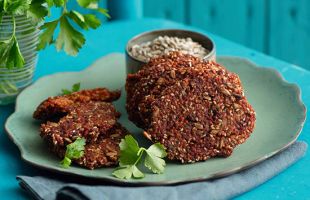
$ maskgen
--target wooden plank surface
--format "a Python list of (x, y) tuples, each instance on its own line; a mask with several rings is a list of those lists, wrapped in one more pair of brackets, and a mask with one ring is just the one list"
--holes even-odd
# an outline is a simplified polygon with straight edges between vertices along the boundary
[(185, 22), (186, 15), (185, 0), (155, 0), (157, 1), (151, 0), (144, 0), (144, 16), (149, 17), (157, 17), (176, 21), (181, 22)]
[[(189, 24), (193, 25), (249, 47), (301, 66), (310, 70), (310, 0), (213, 0), (143, 0), (143, 16), (150, 17), (162, 18)], [(77, 6), (75, 1), (70, 1), (70, 7), (75, 7)], [(101, 0), (101, 6), (106, 7), (106, 0)], [(100, 19), (105, 19), (102, 15)], [(112, 17), (113, 20), (113, 13), (111, 13)]]
[(241, 0), (191, 0), (189, 6), (190, 4), (189, 10), (190, 24), (204, 29), (245, 45), (256, 49), (262, 51), (266, 48), (265, 44), (266, 36), (264, 32), (265, 30), (265, 1)]
[(270, 30), (269, 51), (270, 55), (277, 57), (290, 62), (301, 66), (305, 68), (310, 69), (310, 0), (282, 0), (280, 1), (270, 1)]

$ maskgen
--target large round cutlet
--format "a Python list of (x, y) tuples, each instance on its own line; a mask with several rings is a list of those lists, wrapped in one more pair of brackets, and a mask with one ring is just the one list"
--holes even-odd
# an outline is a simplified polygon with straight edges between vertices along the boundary
[[(222, 156), (229, 156), (237, 145), (243, 143), (250, 135), (254, 129), (255, 119), (255, 112), (244, 96), (243, 91), (239, 77), (235, 74), (230, 72), (218, 64), (211, 62), (207, 62), (200, 60), (197, 62), (196, 58), (192, 57), (197, 63), (192, 64), (191, 59), (187, 59), (187, 68), (185, 64), (180, 65), (178, 60), (182, 60), (184, 55), (178, 53), (178, 56), (172, 58), (168, 56), (162, 57), (168, 64), (173, 63), (173, 67), (151, 66), (153, 72), (144, 76), (143, 72), (147, 66), (137, 73), (138, 77), (135, 91), (131, 95), (139, 98), (134, 106), (130, 101), (127, 101), (127, 109), (130, 116), (135, 116), (130, 119), (145, 130), (144, 135), (154, 142), (159, 142), (166, 147), (169, 159), (174, 160), (178, 160), (184, 163), (206, 160), (211, 157)], [(136, 90), (143, 94), (137, 95)], [(160, 63), (165, 66), (165, 61)], [(134, 107), (137, 107), (134, 113)], [(187, 58), (192, 56), (184, 56)], [(158, 74), (154, 76), (150, 74)], [(133, 121), (136, 119), (140, 121)]]
[(143, 123), (147, 128), (149, 124), (150, 123), (148, 115), (152, 114), (151, 113), (151, 110), (150, 105), (152, 105), (152, 101), (153, 101), (158, 98), (161, 97), (161, 94), (164, 89), (174, 85), (186, 78), (196, 78), (194, 77), (200, 74), (206, 74), (210, 72), (208, 71), (214, 70), (212, 71), (216, 70), (218, 74), (221, 71), (225, 71), (225, 69), (221, 66), (215, 63), (206, 65), (204, 64), (199, 63), (192, 67), (174, 68), (167, 70), (166, 69), (164, 74), (163, 72), (160, 77), (157, 81), (155, 85), (147, 88), (149, 88), (148, 95), (144, 96), (140, 101), (138, 107), (139, 112), (138, 113), (140, 117), (143, 121)]
[(90, 102), (88, 103), (77, 103), (73, 106), (68, 114), (60, 119), (58, 122), (48, 122), (41, 124), (40, 135), (51, 144), (61, 146), (65, 146), (69, 144), (79, 137), (83, 137), (88, 141), (96, 141), (99, 135), (105, 133), (115, 125), (117, 119), (120, 115), (115, 109), (111, 103), (101, 102)]
[(111, 102), (117, 100), (120, 96), (120, 91), (111, 91), (105, 88), (98, 88), (94, 89), (84, 90), (67, 95), (60, 96), (50, 97), (41, 103), (37, 108), (33, 115), (34, 118), (39, 120), (46, 121), (57, 121), (68, 113), (73, 105), (76, 103), (86, 103), (91, 101), (106, 102)]
[[(151, 108), (150, 123), (146, 131), (146, 135), (153, 141), (158, 141), (166, 147), (168, 152), (168, 158), (174, 160), (179, 160), (182, 162), (193, 162), (207, 159), (211, 157), (220, 156), (229, 156), (237, 145), (243, 143), (250, 135), (254, 127), (255, 117), (255, 113), (242, 94), (241, 90), (238, 91), (238, 87), (230, 88), (226, 85), (223, 85), (216, 75), (214, 77), (208, 76), (209, 77), (198, 76), (193, 79), (189, 78), (183, 80), (172, 86), (167, 88), (162, 92), (161, 97), (154, 100), (150, 106)], [(231, 78), (237, 78), (232, 76)]]
[(191, 67), (195, 65), (200, 63), (200, 59), (189, 55), (184, 55), (178, 52), (172, 52), (172, 53), (153, 59), (143, 67), (144, 68), (135, 74), (129, 74), (126, 81), (127, 101), (126, 108), (129, 115), (129, 119), (133, 121), (138, 127), (144, 128), (144, 122), (145, 118), (141, 115), (140, 111), (141, 107), (146, 106), (140, 104), (145, 98), (152, 94), (152, 90), (157, 87), (169, 85), (169, 81), (174, 81), (179, 74), (175, 74), (176, 69), (186, 68)]

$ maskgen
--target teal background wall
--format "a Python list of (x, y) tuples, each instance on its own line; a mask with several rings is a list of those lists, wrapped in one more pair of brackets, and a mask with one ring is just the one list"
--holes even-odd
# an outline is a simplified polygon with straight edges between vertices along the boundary
[(226, 38), (263, 52), (273, 56), (301, 66), (310, 70), (310, 0), (155, 0), (144, 0), (144, 16), (151, 17), (159, 17), (177, 21), (196, 26)]
[[(142, 16), (147, 17), (151, 17), (162, 18), (180, 22), (198, 27), (254, 49), (303, 67), (310, 70), (310, 0), (102, 0), (101, 5), (105, 7), (111, 2), (115, 1), (118, 5), (131, 4), (127, 2), (132, 2), (132, 5), (141, 5)], [(127, 10), (135, 11), (136, 8), (129, 9), (127, 5)], [(113, 11), (111, 13), (112, 18), (113, 20)]]

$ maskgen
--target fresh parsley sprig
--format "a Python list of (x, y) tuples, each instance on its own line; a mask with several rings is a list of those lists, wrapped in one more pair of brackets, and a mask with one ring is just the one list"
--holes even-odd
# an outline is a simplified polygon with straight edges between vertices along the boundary
[(60, 162), (63, 167), (65, 168), (69, 168), (70, 164), (71, 166), (72, 159), (77, 159), (81, 158), (84, 154), (85, 147), (86, 141), (84, 138), (77, 138), (73, 143), (69, 144), (66, 146), (66, 150), (64, 159)]
[(80, 83), (75, 83), (72, 87), (72, 89), (71, 90), (67, 89), (62, 89), (62, 94), (60, 95), (68, 95), (74, 93), (72, 92), (76, 92), (80, 90)]
[[(12, 34), (10, 38), (2, 41), (0, 41), (0, 66), (6, 66), (6, 68), (11, 69), (15, 67), (19, 68), (23, 67), (25, 61), (20, 51), (18, 43), (15, 35), (16, 27), (15, 19), (14, 15), (12, 16), (13, 20), (13, 30)], [(1, 25), (1, 21), (0, 23)]]
[[(70, 22), (71, 21), (78, 25), (80, 27), (85, 30), (98, 28), (101, 24), (101, 22), (95, 15), (91, 14), (82, 14), (75, 10), (67, 10), (67, 4), (68, 0), (46, 0), (49, 9), (54, 6), (63, 8), (61, 16), (56, 20), (48, 22), (41, 26), (41, 30), (44, 30), (40, 37), (40, 41), (38, 45), (38, 50), (44, 49), (48, 45), (54, 42), (58, 51), (64, 49), (67, 54), (72, 55), (77, 55), (80, 48), (84, 45), (85, 41), (83, 34), (74, 28)], [(99, 8), (98, 4), (99, 0), (76, 0), (81, 7), (99, 12), (107, 17), (110, 17), (106, 9)], [(59, 24), (60, 31), (57, 37), (58, 38), (54, 37), (55, 33), (54, 32)], [(56, 38), (56, 40), (53, 39)]]
[(160, 174), (164, 172), (164, 168), (166, 164), (164, 158), (167, 154), (163, 146), (159, 143), (153, 144), (147, 149), (143, 147), (139, 147), (137, 142), (131, 135), (127, 135), (124, 139), (121, 140), (120, 147), (121, 152), (120, 153), (119, 163), (119, 167), (114, 170), (113, 175), (118, 178), (123, 179), (128, 179), (132, 177), (135, 178), (142, 178), (146, 175), (140, 170), (139, 171), (138, 165), (144, 157), (144, 165), (151, 171), (156, 174)]
[[(82, 33), (77, 30), (73, 27), (72, 23), (76, 24), (80, 27), (85, 30), (98, 28), (101, 24), (101, 21), (93, 14), (82, 14), (75, 10), (68, 10), (67, 7), (68, 0), (0, 0), (0, 23), (1, 23), (3, 15), (11, 15), (12, 17), (13, 28), (11, 37), (8, 39), (0, 42), (0, 65), (8, 68), (19, 67), (23, 67), (25, 62), (19, 48), (15, 33), (16, 25), (15, 16), (21, 15), (25, 15), (30, 18), (33, 24), (40, 24), (46, 17), (50, 15), (50, 10), (53, 6), (63, 10), (59, 18), (53, 21), (46, 22), (39, 28), (43, 31), (39, 37), (39, 43), (37, 47), (38, 50), (44, 49), (48, 45), (55, 43), (57, 51), (64, 49), (67, 54), (74, 56), (76, 55), (85, 43), (85, 38)], [(110, 17), (107, 10), (99, 7), (99, 0), (76, 0), (79, 6), (83, 8), (95, 11), (104, 15)], [(58, 26), (60, 30), (57, 36), (55, 32)]]

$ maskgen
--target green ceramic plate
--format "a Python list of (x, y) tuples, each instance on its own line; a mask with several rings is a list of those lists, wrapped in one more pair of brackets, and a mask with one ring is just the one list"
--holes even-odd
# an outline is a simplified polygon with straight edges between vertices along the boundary
[[(253, 106), (257, 113), (257, 120), (255, 130), (249, 139), (243, 144), (237, 147), (232, 155), (227, 158), (216, 158), (203, 162), (183, 165), (176, 163), (168, 162), (165, 173), (160, 175), (149, 174), (143, 179), (120, 180), (111, 175), (113, 168), (104, 168), (93, 170), (88, 170), (77, 166), (73, 166), (68, 169), (61, 168), (59, 164), (59, 159), (49, 152), (43, 142), (39, 135), (39, 123), (32, 119), (32, 113), (41, 101), (50, 96), (56, 95), (60, 92), (62, 88), (70, 88), (75, 82), (81, 82), (82, 88), (106, 87), (113, 89), (123, 88), (125, 81), (125, 57), (121, 54), (111, 54), (96, 61), (92, 66), (81, 72), (72, 72), (60, 73), (44, 77), (40, 79), (31, 86), (24, 90), (17, 98), (16, 109), (15, 113), (10, 116), (7, 121), (5, 127), (10, 137), (19, 148), (23, 159), (28, 162), (38, 167), (57, 172), (85, 177), (111, 181), (126, 184), (143, 184), (147, 185), (170, 184), (203, 180), (227, 175), (239, 171), (257, 163), (269, 157), (286, 148), (296, 140), (302, 128), (305, 118), (305, 107), (300, 98), (300, 90), (296, 85), (287, 83), (283, 79), (279, 73), (272, 69), (259, 67), (244, 59), (233, 57), (224, 57), (218, 58), (218, 61), (223, 64), (230, 70), (236, 72), (240, 76), (245, 89), (245, 93), (249, 101)], [(128, 121), (125, 109), (125, 95), (123, 91), (121, 99), (115, 103), (116, 107), (122, 114), (121, 123), (129, 129), (142, 144), (147, 141), (140, 136), (141, 131)]]

